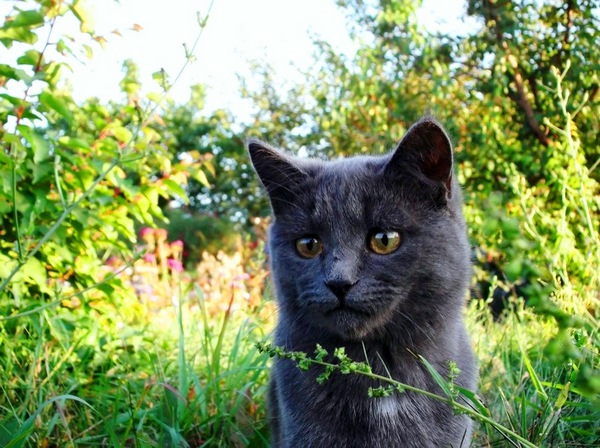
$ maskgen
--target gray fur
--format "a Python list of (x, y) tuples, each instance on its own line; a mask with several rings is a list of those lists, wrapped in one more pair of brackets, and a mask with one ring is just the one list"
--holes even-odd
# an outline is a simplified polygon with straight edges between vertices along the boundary
[[(462, 372), (457, 381), (462, 387), (474, 390), (477, 382), (477, 365), (463, 320), (463, 312), (471, 271), (460, 189), (453, 175), (451, 144), (444, 130), (435, 120), (426, 117), (412, 127), (394, 152), (382, 157), (363, 156), (327, 162), (288, 156), (255, 139), (247, 144), (251, 159), (270, 197), (274, 215), (269, 237), (270, 259), (279, 312), (274, 344), (292, 351), (314, 352), (317, 342), (330, 352), (342, 346), (353, 360), (369, 362), (374, 372), (420, 388), (441, 394), (435, 382), (415, 355), (421, 355), (444, 375), (449, 360), (455, 361)], [(455, 416), (449, 406), (415, 393), (407, 392), (384, 398), (368, 398), (367, 388), (378, 384), (365, 376), (334, 374), (321, 386), (315, 380), (322, 370), (315, 367), (304, 373), (290, 360), (275, 360), (272, 371), (269, 398), (269, 413), (274, 447), (467, 447), (471, 439), (471, 421), (465, 416)], [(399, 231), (403, 241), (396, 251), (387, 255), (377, 255), (367, 248), (367, 239), (374, 229)], [(323, 243), (323, 252), (314, 259), (301, 258), (295, 251), (295, 240), (308, 235), (318, 236)], [(331, 285), (346, 284), (347, 293), (339, 295)]]

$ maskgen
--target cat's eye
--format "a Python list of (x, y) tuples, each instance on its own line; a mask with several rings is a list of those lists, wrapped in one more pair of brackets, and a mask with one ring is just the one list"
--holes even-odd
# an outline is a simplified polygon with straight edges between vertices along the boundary
[(384, 255), (389, 254), (395, 251), (400, 245), (401, 241), (401, 237), (398, 231), (376, 231), (370, 235), (368, 244), (370, 249), (377, 254)]
[(298, 238), (295, 243), (295, 247), (298, 254), (304, 258), (310, 259), (318, 256), (322, 251), (323, 247), (321, 241), (317, 238), (313, 236)]

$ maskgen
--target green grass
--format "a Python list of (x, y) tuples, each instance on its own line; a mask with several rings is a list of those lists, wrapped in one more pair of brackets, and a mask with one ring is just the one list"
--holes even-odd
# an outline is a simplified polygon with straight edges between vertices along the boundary
[(148, 313), (140, 309), (126, 322), (117, 308), (87, 329), (74, 322), (67, 329), (63, 321), (69, 318), (70, 310), (59, 310), (51, 314), (46, 311), (17, 321), (9, 320), (0, 323), (0, 446), (158, 446), (268, 446), (263, 400), (267, 359), (253, 347), (256, 342), (265, 338), (264, 331), (270, 327), (258, 321), (259, 317), (231, 311), (211, 319), (205, 312), (201, 295), (187, 291), (180, 306)]
[[(473, 302), (469, 308), (468, 319), (472, 336), (480, 362), (480, 393), (495, 420), (526, 438), (537, 446), (597, 446), (600, 441), (597, 424), (600, 419), (600, 402), (586, 397), (584, 392), (576, 387), (578, 380), (578, 365), (585, 365), (585, 361), (556, 365), (545, 350), (546, 344), (557, 332), (556, 325), (552, 320), (538, 316), (520, 303), (516, 303), (513, 310), (505, 313), (499, 323), (490, 318), (483, 302)], [(474, 442), (474, 446), (512, 446), (499, 432), (488, 426), (480, 426)], [(599, 367), (597, 350), (588, 345), (581, 344), (586, 363)]]
[[(268, 430), (265, 418), (265, 390), (268, 373), (268, 357), (255, 349), (256, 342), (266, 340), (273, 322), (229, 306), (217, 316), (208, 316), (200, 290), (181, 292), (183, 300), (172, 307), (151, 312), (140, 309), (125, 315), (117, 308), (86, 328), (68, 309), (36, 314), (17, 320), (6, 320), (0, 323), (0, 446), (137, 446), (141, 447), (186, 446), (268, 446)], [(471, 302), (467, 318), (480, 361), (481, 377), (479, 393), (494, 420), (537, 446), (597, 446), (600, 442), (596, 425), (600, 418), (599, 406), (577, 388), (578, 362), (556, 366), (542, 348), (557, 332), (556, 326), (551, 319), (540, 317), (518, 303), (498, 321), (494, 321), (484, 302)], [(480, 424), (472, 446), (521, 446), (512, 437), (506, 437), (491, 425)], [(578, 345), (589, 364), (598, 366), (598, 355), (592, 340), (581, 340)]]

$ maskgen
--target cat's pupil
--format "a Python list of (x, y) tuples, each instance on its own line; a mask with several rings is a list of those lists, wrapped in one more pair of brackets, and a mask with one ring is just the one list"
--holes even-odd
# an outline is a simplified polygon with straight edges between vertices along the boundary
[(296, 240), (296, 250), (298, 254), (305, 258), (314, 258), (320, 254), (322, 250), (322, 244), (318, 238), (314, 237), (304, 237)]
[(380, 241), (382, 244), (382, 245), (387, 247), (389, 242), (388, 237), (386, 233), (379, 235), (380, 239)]

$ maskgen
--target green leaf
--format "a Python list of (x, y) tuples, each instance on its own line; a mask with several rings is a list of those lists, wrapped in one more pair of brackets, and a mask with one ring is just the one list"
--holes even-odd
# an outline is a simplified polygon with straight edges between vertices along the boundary
[(469, 404), (473, 405), (478, 412), (483, 415), (487, 417), (491, 416), (490, 412), (487, 407), (483, 404), (482, 400), (477, 396), (477, 394), (467, 389), (457, 386), (457, 389), (460, 393), (462, 395), (469, 400)]
[(47, 290), (47, 286), (46, 284), (47, 278), (47, 274), (46, 269), (42, 263), (38, 260), (34, 258), (29, 258), (26, 264), (22, 267), (22, 271), (26, 277), (32, 282), (37, 285), (43, 290)]
[(6, 445), (2, 445), (6, 448), (20, 448), (24, 446), (28, 438), (35, 428), (35, 423), (38, 417), (48, 405), (57, 401), (68, 400), (76, 401), (85, 405), (94, 411), (94, 408), (86, 401), (76, 396), (67, 394), (51, 398), (41, 404), (37, 410), (23, 423), (19, 429), (12, 434), (12, 438)]
[(0, 94), (0, 98), (2, 98), (6, 100), (15, 106), (19, 106), (22, 104), (23, 100), (20, 98), (15, 97), (7, 94)]
[[(0, 64), (0, 77), (3, 77), (19, 81), (30, 82), (32, 77), (23, 70), (17, 69), (8, 65), (4, 64)], [(8, 97), (13, 98), (6, 94), (1, 94), (0, 96), (4, 98)]]
[(452, 392), (448, 383), (434, 367), (423, 357), (419, 354), (419, 359), (423, 364), (434, 380), (447, 397), (452, 397)]
[(33, 150), (34, 155), (33, 160), (36, 164), (47, 160), (50, 156), (50, 147), (47, 141), (40, 135), (32, 129), (26, 126), (21, 125), (18, 129), (23, 136), (30, 144)]
[(40, 62), (41, 54), (39, 51), (33, 50), (28, 50), (21, 56), (17, 59), (17, 63), (23, 65), (28, 65), (35, 66)]
[(35, 163), (31, 162), (28, 166), (32, 174), (32, 185), (36, 185), (38, 182), (49, 179), (51, 174), (53, 170), (53, 165), (49, 163)]
[(77, 150), (81, 149), (89, 151), (91, 148), (87, 141), (81, 138), (64, 136), (64, 137), (59, 138), (58, 142), (63, 145), (71, 149)]
[(34, 44), (38, 39), (37, 35), (33, 32), (31, 30), (40, 26), (44, 23), (44, 17), (37, 11), (21, 11), (15, 16), (11, 17), (7, 17), (4, 23), (0, 29), (0, 41), (9, 49), (14, 41), (30, 44)]
[(196, 170), (192, 175), (193, 178), (197, 181), (204, 186), (208, 188), (210, 187), (210, 183), (204, 171), (200, 170)]
[(42, 104), (51, 109), (55, 111), (60, 115), (70, 124), (73, 122), (73, 117), (71, 112), (67, 104), (64, 99), (45, 91), (41, 93), (39, 99)]
[(174, 181), (170, 179), (163, 179), (163, 184), (170, 192), (170, 193), (178, 196), (182, 199), (187, 202), (187, 194), (185, 190), (181, 185)]
[(539, 378), (525, 349), (521, 346), (521, 352), (524, 364), (534, 387), (538, 393), (543, 399), (544, 403), (548, 400), (548, 396)]
[(93, 50), (91, 47), (91, 46), (85, 44), (81, 46), (84, 50), (87, 58), (91, 60), (93, 57)]
[(30, 27), (34, 28), (40, 26), (44, 23), (44, 17), (39, 11), (33, 10), (27, 11), (20, 11), (16, 16), (7, 18), (3, 26), (6, 29), (24, 27)]

